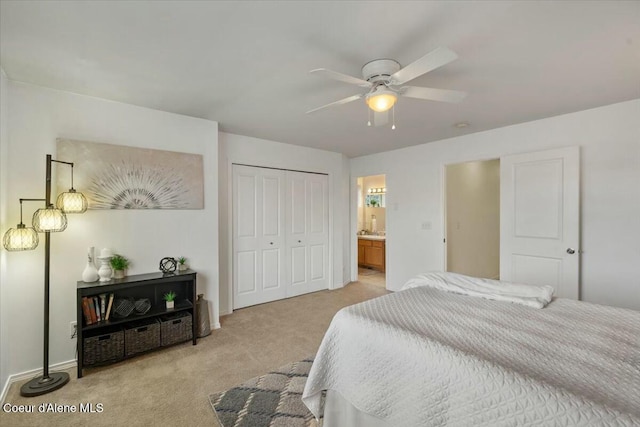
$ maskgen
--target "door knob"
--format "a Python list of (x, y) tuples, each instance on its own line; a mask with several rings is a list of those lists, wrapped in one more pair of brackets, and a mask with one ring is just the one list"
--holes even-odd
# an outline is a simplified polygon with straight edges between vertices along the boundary
[(298, 243), (301, 243), (301, 240), (298, 240)]
[(572, 248), (569, 248), (565, 251), (569, 254), (574, 254), (575, 252), (576, 251)]
[(270, 245), (273, 245), (275, 243), (271, 242), (270, 241)]

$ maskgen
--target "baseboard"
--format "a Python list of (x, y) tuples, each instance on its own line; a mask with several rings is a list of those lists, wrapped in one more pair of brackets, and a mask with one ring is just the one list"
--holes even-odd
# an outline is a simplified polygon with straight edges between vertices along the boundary
[[(10, 387), (13, 383), (32, 378), (37, 376), (42, 373), (42, 368), (38, 368), (32, 370), (10, 375), (7, 380), (4, 386), (0, 395), (0, 401), (3, 405), (7, 394)], [(77, 362), (75, 359), (55, 364), (50, 366), (51, 371), (61, 370), (65, 370), (73, 368), (77, 366)]]
[[(330, 290), (334, 290), (343, 288), (345, 285), (345, 283), (338, 282), (332, 284), (326, 289)], [(351, 282), (346, 282), (349, 283)]]

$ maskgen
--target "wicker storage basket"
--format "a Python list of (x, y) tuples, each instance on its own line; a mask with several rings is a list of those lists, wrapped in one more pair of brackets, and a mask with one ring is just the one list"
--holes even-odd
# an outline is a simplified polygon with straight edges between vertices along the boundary
[(91, 337), (84, 338), (83, 365), (93, 365), (116, 361), (124, 358), (124, 332), (121, 330)]
[(192, 339), (193, 335), (192, 330), (193, 320), (191, 314), (186, 312), (176, 313), (175, 315), (165, 316), (161, 317), (161, 345), (166, 346)]
[(150, 319), (133, 323), (125, 327), (124, 336), (125, 334), (125, 356), (129, 357), (135, 354), (151, 350), (160, 346), (160, 325), (156, 319)]

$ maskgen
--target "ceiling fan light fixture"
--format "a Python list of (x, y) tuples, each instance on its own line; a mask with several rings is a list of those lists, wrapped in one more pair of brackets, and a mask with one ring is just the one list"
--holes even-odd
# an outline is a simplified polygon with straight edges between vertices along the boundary
[(397, 95), (393, 92), (389, 90), (383, 89), (378, 89), (366, 96), (366, 102), (369, 108), (374, 111), (379, 112), (384, 112), (390, 110), (394, 105), (397, 100)]
[(332, 79), (370, 89), (365, 93), (360, 93), (307, 111), (308, 114), (330, 107), (338, 106), (364, 98), (369, 114), (368, 126), (380, 126), (388, 122), (388, 114), (374, 115), (375, 125), (371, 117), (371, 111), (378, 113), (392, 112), (392, 130), (396, 129), (394, 112), (396, 103), (399, 96), (424, 100), (457, 103), (462, 101), (467, 96), (465, 92), (453, 90), (411, 86), (404, 86), (404, 84), (413, 80), (420, 76), (443, 66), (458, 58), (456, 53), (444, 47), (440, 47), (402, 68), (397, 61), (390, 59), (376, 59), (365, 64), (362, 68), (362, 79), (323, 68), (313, 69), (310, 73), (320, 73)]

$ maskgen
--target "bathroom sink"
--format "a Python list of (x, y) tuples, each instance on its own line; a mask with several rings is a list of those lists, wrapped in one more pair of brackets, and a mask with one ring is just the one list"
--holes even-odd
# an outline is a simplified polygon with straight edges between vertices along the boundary
[(360, 239), (371, 240), (386, 240), (386, 236), (374, 235), (358, 235), (359, 240)]

